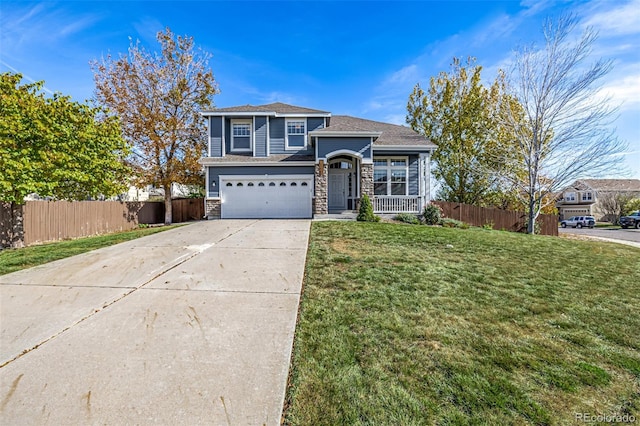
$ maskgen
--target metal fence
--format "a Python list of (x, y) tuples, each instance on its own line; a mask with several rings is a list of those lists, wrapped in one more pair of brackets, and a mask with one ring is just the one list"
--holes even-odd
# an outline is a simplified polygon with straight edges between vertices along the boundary
[[(165, 210), (164, 202), (128, 202), (106, 201), (28, 201), (23, 205), (18, 207), (21, 217), (11, 213), (11, 205), (7, 203), (0, 203), (0, 247), (7, 247), (19, 240), (26, 246), (37, 243), (84, 237), (134, 229), (140, 224), (148, 224), (163, 223)], [(173, 223), (177, 223), (202, 219), (204, 215), (204, 200), (200, 199), (179, 199), (172, 202)]]
[[(493, 208), (487, 208), (470, 205), (451, 202), (437, 201), (432, 201), (433, 204), (439, 205), (442, 209), (445, 217), (462, 221), (473, 226), (483, 226), (489, 224), (493, 225), (493, 229), (520, 232), (526, 232), (526, 227), (527, 215), (523, 212), (502, 210)], [(558, 215), (544, 215), (540, 214), (536, 222), (539, 228), (539, 233), (542, 235), (558, 236)]]

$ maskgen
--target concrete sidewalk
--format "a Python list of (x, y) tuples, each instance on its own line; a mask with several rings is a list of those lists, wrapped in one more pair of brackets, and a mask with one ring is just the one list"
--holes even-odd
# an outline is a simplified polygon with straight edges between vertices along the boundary
[(0, 424), (279, 424), (283, 403), (309, 233), (309, 221), (226, 220), (202, 222), (0, 277)]

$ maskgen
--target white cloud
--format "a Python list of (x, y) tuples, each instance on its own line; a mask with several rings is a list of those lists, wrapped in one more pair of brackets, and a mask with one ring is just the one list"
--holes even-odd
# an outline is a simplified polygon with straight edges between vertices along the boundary
[(607, 37), (611, 35), (628, 35), (640, 33), (640, 0), (633, 0), (622, 5), (611, 2), (606, 2), (602, 3), (608, 10), (596, 12), (585, 20), (584, 25), (593, 27), (600, 32), (600, 37)]
[(406, 122), (406, 115), (404, 114), (390, 114), (384, 117), (384, 121), (388, 123), (400, 125), (407, 125)]
[(419, 70), (417, 64), (413, 64), (406, 66), (395, 72), (388, 78), (388, 83), (397, 84), (402, 84), (408, 82), (415, 82), (419, 77)]
[(620, 105), (620, 109), (623, 110), (638, 108), (640, 105), (640, 73), (625, 75), (615, 80), (611, 79), (610, 82), (603, 87), (600, 92), (601, 95), (609, 97), (614, 105)]
[(154, 46), (154, 51), (156, 48), (156, 41), (157, 33), (164, 30), (165, 28), (161, 22), (154, 18), (146, 17), (134, 23), (133, 25), (136, 31), (140, 37), (144, 42)]
[(288, 104), (296, 104), (297, 97), (293, 95), (281, 92), (275, 91), (265, 93), (257, 92), (256, 94), (258, 98), (262, 100), (262, 102), (267, 103), (271, 103), (280, 102)]
[[(5, 67), (14, 73), (23, 75), (22, 76), (22, 77), (32, 83), (36, 82), (37, 81), (28, 75), (22, 73), (17, 69), (13, 67), (4, 61), (0, 59), (0, 65), (4, 66)], [(52, 95), (55, 93), (54, 92), (45, 86), (43, 84), (42, 89), (42, 90), (47, 93)], [(25, 83), (20, 83), (23, 84)]]
[(59, 34), (64, 37), (72, 35), (85, 29), (93, 24), (98, 21), (98, 16), (86, 16), (82, 18), (77, 20), (65, 26), (64, 26), (59, 30)]

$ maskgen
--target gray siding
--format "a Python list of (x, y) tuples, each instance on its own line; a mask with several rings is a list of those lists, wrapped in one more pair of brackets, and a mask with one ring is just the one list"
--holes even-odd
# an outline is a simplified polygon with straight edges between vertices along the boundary
[(209, 180), (207, 183), (207, 193), (208, 197), (219, 197), (219, 175), (254, 175), (258, 178), (265, 175), (289, 175), (314, 174), (315, 169), (314, 166), (246, 166), (248, 167), (238, 166), (222, 167), (208, 166), (209, 176)]
[(267, 117), (255, 117), (255, 138), (254, 142), (255, 150), (255, 157), (267, 157)]
[(222, 117), (210, 117), (210, 130), (211, 142), (210, 157), (222, 157)]
[[(314, 153), (313, 147), (309, 146), (309, 141), (307, 141), (307, 149), (295, 149), (285, 150), (285, 118), (280, 117), (274, 118), (273, 117), (269, 119), (269, 131), (270, 145), (269, 150), (270, 154), (292, 154), (296, 153), (305, 155)], [(323, 119), (311, 118), (307, 118), (307, 133), (314, 128), (311, 127), (312, 125), (317, 126), (323, 124)], [(318, 123), (318, 120), (322, 120), (322, 123)]]
[(365, 159), (371, 159), (371, 138), (365, 137), (340, 138), (338, 137), (320, 137), (317, 142), (318, 146), (318, 158), (326, 158), (326, 155), (336, 150), (347, 149), (362, 154)]
[(269, 118), (269, 132), (270, 154), (285, 154), (285, 118)]
[(312, 117), (307, 119), (307, 132), (309, 132), (320, 129), (324, 128), (324, 120), (326, 120), (322, 117)]

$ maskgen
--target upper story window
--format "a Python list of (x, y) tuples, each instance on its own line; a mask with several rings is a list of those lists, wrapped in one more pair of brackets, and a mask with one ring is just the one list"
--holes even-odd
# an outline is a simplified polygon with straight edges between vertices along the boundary
[(582, 193), (582, 201), (592, 201), (592, 193), (590, 192), (584, 192), (586, 193)]
[(567, 192), (566, 194), (565, 192), (564, 200), (567, 201), (576, 201), (576, 196), (575, 192)]
[(408, 195), (408, 187), (407, 183), (408, 177), (408, 159), (405, 157), (376, 157), (374, 160), (374, 195)]
[(232, 120), (231, 127), (232, 125), (231, 150), (232, 151), (248, 152), (252, 151), (252, 137), (251, 126), (252, 122), (249, 120)]
[(286, 122), (285, 149), (304, 149), (306, 146), (307, 137), (306, 134), (306, 119), (287, 119)]

